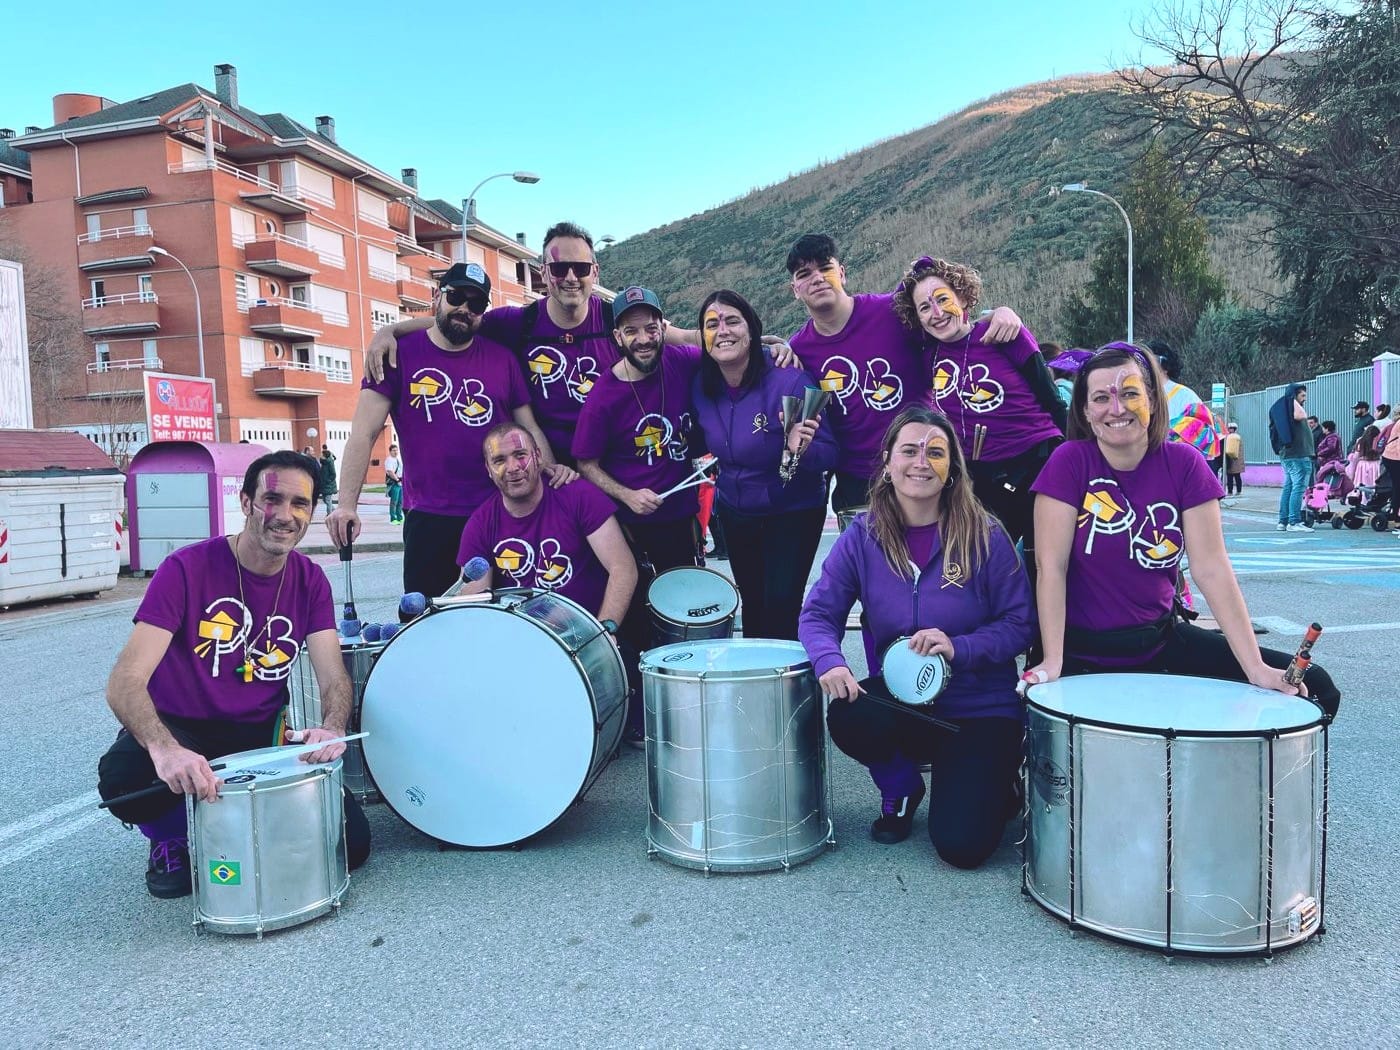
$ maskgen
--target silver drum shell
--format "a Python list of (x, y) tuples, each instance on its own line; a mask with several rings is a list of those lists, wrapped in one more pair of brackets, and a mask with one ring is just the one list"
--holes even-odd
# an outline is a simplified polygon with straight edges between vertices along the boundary
[[(304, 645), (293, 662), (288, 679), (289, 698), (288, 723), (291, 728), (301, 730), (320, 726), (322, 717), (320, 695), (309, 655)], [(350, 641), (342, 638), (340, 643), (343, 663), (352, 684), (352, 705), (347, 733), (359, 733), (364, 690), (370, 672), (387, 642)], [(369, 772), (364, 756), (362, 740), (348, 742), (342, 759), (344, 783), (347, 790), (363, 805), (381, 802), (382, 797)]]

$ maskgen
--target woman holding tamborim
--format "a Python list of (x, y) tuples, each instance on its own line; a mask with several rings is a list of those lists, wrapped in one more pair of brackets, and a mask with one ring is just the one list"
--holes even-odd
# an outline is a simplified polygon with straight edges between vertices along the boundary
[[(743, 636), (795, 640), (803, 593), (827, 515), (824, 473), (835, 465), (837, 450), (834, 440), (817, 418), (799, 421), (782, 418), (784, 396), (800, 401), (813, 380), (804, 370), (778, 368), (761, 349), (762, 325), (751, 305), (735, 292), (720, 289), (707, 297), (699, 309), (704, 354), (691, 392), (705, 444), (720, 463), (715, 508), (726, 538), (733, 576), (742, 599)], [(779, 467), (797, 456), (790, 480), (780, 478)]]
[[(974, 495), (962, 452), (949, 419), (925, 406), (906, 409), (893, 421), (882, 443), (883, 467), (870, 486), (870, 509), (839, 536), (803, 609), (798, 633), (830, 702), (827, 715), (832, 741), (868, 768), (882, 796), (881, 814), (871, 827), (878, 842), (895, 843), (907, 837), (926, 788), (918, 765), (933, 763), (928, 833), (940, 857), (957, 867), (976, 868), (997, 848), (1006, 819), (1014, 812), (1022, 736), (1022, 705), (1016, 694), (1015, 657), (1029, 645), (1036, 629), (1030, 591), (1024, 569), (1002, 524), (991, 517)], [(846, 618), (855, 600), (861, 601), (879, 652), (895, 644), (945, 660), (950, 676), (933, 709), (946, 725), (930, 720), (923, 709), (892, 700), (879, 676), (857, 682), (841, 651)]]
[[(1167, 441), (1168, 414), (1162, 373), (1150, 351), (1129, 343), (1112, 343), (1100, 349), (1077, 375), (1069, 415), (1069, 441), (1057, 448), (1036, 481), (1037, 593), (1044, 658), (1023, 676), (1030, 683), (1052, 681), (1062, 676), (1101, 672), (1164, 672), (1240, 681), (1289, 694), (1300, 692), (1282, 678), (1292, 654), (1260, 648), (1226, 551), (1219, 504), (1224, 491), (1201, 454), (1188, 444)], [(1205, 598), (1224, 635), (1185, 623), (1175, 612), (1181, 556), (1189, 557), (1192, 579)], [(1312, 663), (1302, 690), (1333, 715), (1341, 696), (1327, 673)]]

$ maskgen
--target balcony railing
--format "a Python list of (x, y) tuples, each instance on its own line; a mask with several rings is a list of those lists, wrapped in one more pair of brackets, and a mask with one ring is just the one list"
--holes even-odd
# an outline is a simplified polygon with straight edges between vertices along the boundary
[(451, 259), (447, 256), (432, 250), (407, 237), (396, 237), (396, 243), (400, 254), (420, 254), (443, 263), (451, 264)]
[(335, 202), (334, 197), (295, 183), (281, 186), (281, 192), (295, 198), (334, 207)]
[(91, 362), (86, 367), (86, 372), (91, 375), (117, 371), (140, 370), (163, 370), (163, 361), (159, 358), (140, 358), (138, 359), (125, 359)]
[(82, 300), (82, 308), (87, 309), (126, 305), (136, 303), (158, 303), (158, 296), (153, 292), (138, 292), (87, 298)]
[(201, 171), (217, 170), (233, 176), (237, 179), (263, 189), (276, 191), (281, 189), (269, 180), (223, 161), (214, 161), (202, 160), (169, 165), (169, 174), (177, 174)]
[(153, 231), (149, 225), (145, 224), (112, 228), (88, 233), (78, 236), (77, 241), (80, 245), (124, 237), (151, 236)]
[(368, 269), (368, 275), (372, 278), (379, 281), (387, 283), (395, 283), (398, 279), (397, 275), (393, 272), (388, 271), (371, 266)]
[(271, 306), (286, 307), (316, 313), (320, 313), (311, 303), (287, 297), (271, 296), (251, 299), (240, 297), (238, 301), (239, 308), (245, 310), (250, 307)]
[(248, 243), (273, 241), (290, 245), (306, 250), (314, 250), (308, 242), (302, 240), (283, 233), (266, 233), (249, 235), (234, 233), (232, 239), (236, 247), (245, 247)]
[(331, 365), (300, 362), (267, 361), (261, 362), (250, 362), (244, 361), (241, 365), (241, 374), (246, 377), (264, 369), (277, 369), (294, 372), (315, 373), (325, 376), (330, 382), (348, 383), (352, 382), (352, 374), (348, 365)]

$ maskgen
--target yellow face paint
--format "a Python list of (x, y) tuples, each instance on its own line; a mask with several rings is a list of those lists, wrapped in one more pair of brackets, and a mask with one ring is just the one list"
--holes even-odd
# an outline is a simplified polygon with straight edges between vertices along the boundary
[(1140, 375), (1132, 373), (1120, 373), (1118, 388), (1115, 391), (1115, 400), (1135, 416), (1144, 428), (1148, 426), (1151, 416), (1150, 406), (1143, 379)]
[(951, 460), (951, 453), (949, 441), (942, 431), (934, 429), (930, 432), (923, 443), (925, 454), (930, 466), (942, 482), (946, 483), (949, 475)]
[(821, 271), (823, 277), (827, 282), (838, 294), (842, 292), (842, 286), (839, 268), (833, 265), (828, 268)]
[(930, 299), (942, 312), (956, 317), (960, 320), (964, 317), (965, 311), (958, 303), (956, 297), (951, 290), (945, 287), (940, 287), (931, 294)]
[(707, 310), (703, 319), (702, 339), (706, 352), (712, 350), (715, 339), (719, 321), (717, 312), (713, 310)]

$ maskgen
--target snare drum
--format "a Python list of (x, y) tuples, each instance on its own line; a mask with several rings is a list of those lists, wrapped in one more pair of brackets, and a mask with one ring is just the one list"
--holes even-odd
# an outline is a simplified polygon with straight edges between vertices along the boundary
[(1320, 708), (1306, 700), (1238, 683), (1178, 676), (1106, 674), (1064, 679), (1030, 688), (1027, 774), (1028, 824), (1024, 856), (1024, 887), (1045, 909), (1078, 927), (1163, 950), (1225, 954), (1264, 953), (1303, 941), (1323, 931), (1327, 797), (1327, 728)]
[[(294, 661), (288, 679), (289, 694), (288, 723), (291, 728), (297, 730), (319, 727), (322, 723), (320, 692), (307, 650), (304, 645)], [(370, 671), (387, 642), (369, 642), (341, 637), (340, 644), (344, 666), (352, 684), (352, 705), (346, 733), (353, 734), (359, 732), (360, 716), (365, 685)], [(373, 779), (366, 769), (361, 740), (348, 742), (342, 759), (344, 787), (363, 805), (382, 801)]]
[(881, 659), (882, 675), (887, 689), (893, 698), (911, 706), (932, 706), (948, 684), (952, 674), (942, 654), (921, 655), (909, 647), (909, 637), (905, 636), (897, 639), (886, 647)]
[(678, 567), (658, 575), (648, 588), (647, 601), (651, 613), (654, 646), (689, 640), (729, 638), (732, 634), (735, 617), (739, 604), (739, 595), (730, 579), (712, 570), (696, 567)]
[(738, 639), (673, 644), (648, 651), (641, 660), (648, 758), (648, 851), (678, 865), (710, 871), (752, 871), (788, 867), (814, 857), (834, 841), (826, 788), (826, 754), (821, 695), (804, 649), (796, 642)]
[(489, 599), (436, 607), (405, 627), (388, 643), (368, 676), (361, 715), (367, 765), (386, 802), (411, 825), (441, 841), (469, 847), (495, 847), (520, 842), (547, 828), (587, 791), (617, 749), (623, 729), (627, 689), (624, 665), (613, 639), (593, 616), (570, 600), (550, 591), (498, 590)]
[(195, 926), (230, 934), (262, 933), (300, 924), (338, 907), (349, 885), (343, 805), (341, 761), (312, 765), (278, 747), (226, 756), (219, 801), (211, 804), (186, 795)]

